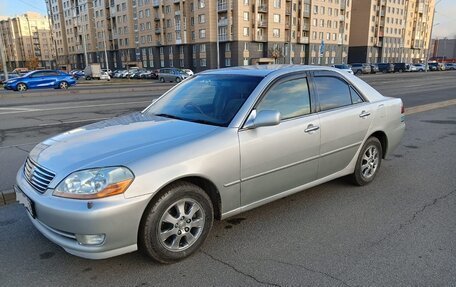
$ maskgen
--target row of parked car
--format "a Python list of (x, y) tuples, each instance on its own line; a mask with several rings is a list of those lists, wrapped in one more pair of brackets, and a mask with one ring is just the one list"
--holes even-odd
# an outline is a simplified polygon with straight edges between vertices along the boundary
[[(365, 74), (374, 74), (378, 72), (386, 73), (405, 72), (424, 72), (426, 69), (426, 65), (422, 63), (413, 64), (405, 63), (379, 63), (375, 64), (363, 63), (354, 63), (349, 65), (334, 65), (334, 67), (341, 69), (350, 70), (354, 74), (358, 75)], [(446, 63), (428, 62), (428, 71), (433, 71), (456, 70), (456, 63)]]

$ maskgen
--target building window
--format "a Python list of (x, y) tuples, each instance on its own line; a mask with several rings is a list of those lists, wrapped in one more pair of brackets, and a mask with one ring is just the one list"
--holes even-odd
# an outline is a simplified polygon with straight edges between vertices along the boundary
[(198, 6), (200, 9), (205, 7), (205, 0), (198, 0)]
[(227, 67), (231, 66), (231, 58), (225, 58), (225, 66)]
[(225, 46), (225, 52), (230, 52), (231, 50), (230, 43), (226, 43)]
[(243, 30), (243, 36), (249, 36), (249, 27), (244, 27)]
[(276, 28), (274, 28), (273, 31), (273, 37), (277, 37), (276, 38), (280, 37), (280, 29)]
[(274, 8), (280, 8), (281, 6), (281, 0), (274, 0), (273, 5)]
[(206, 45), (205, 44), (201, 44), (200, 47), (200, 51), (201, 53), (205, 53), (206, 51)]
[(200, 66), (202, 67), (206, 67), (207, 63), (206, 59), (204, 58), (202, 59), (200, 59)]
[(249, 21), (249, 12), (245, 11), (243, 13), (243, 18), (245, 21)]
[(198, 22), (201, 23), (205, 23), (206, 22), (205, 19), (205, 14), (202, 14), (198, 15)]
[(204, 29), (200, 29), (199, 32), (199, 38), (202, 39), (206, 38), (206, 30)]
[(273, 21), (276, 23), (280, 23), (280, 14), (274, 14), (273, 17)]

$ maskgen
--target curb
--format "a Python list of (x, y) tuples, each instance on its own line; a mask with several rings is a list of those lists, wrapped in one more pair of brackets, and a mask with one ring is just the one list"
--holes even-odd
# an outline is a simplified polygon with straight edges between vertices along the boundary
[(9, 204), (16, 202), (16, 197), (15, 193), (13, 189), (9, 190), (5, 190), (0, 192), (0, 206), (6, 205)]

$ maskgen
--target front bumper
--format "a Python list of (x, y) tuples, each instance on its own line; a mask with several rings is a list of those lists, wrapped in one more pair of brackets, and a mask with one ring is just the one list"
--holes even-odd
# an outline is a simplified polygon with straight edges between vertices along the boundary
[[(53, 190), (49, 189), (42, 194), (35, 191), (25, 179), (22, 167), (16, 176), (18, 198), (20, 203), (28, 205), (23, 201), (29, 198), (36, 216), (32, 218), (32, 213), (27, 212), (34, 226), (46, 237), (51, 241), (65, 249), (69, 253), (81, 257), (91, 259), (102, 259), (119, 255), (137, 250), (137, 235), (142, 215), (149, 201), (149, 195), (126, 199), (123, 195), (119, 195), (95, 200), (79, 200), (60, 198), (52, 195)], [(98, 245), (82, 245), (76, 238), (76, 234), (83, 235), (105, 234), (105, 241)], [(20, 194), (22, 191), (27, 197)]]
[(15, 85), (11, 84), (5, 84), (4, 82), (3, 87), (5, 90), (15, 90)]

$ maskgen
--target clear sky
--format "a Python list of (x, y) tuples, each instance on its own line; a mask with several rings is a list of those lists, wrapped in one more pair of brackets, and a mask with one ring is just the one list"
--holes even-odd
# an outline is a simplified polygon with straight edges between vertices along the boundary
[[(442, 37), (456, 38), (456, 0), (437, 0), (436, 16), (434, 29), (433, 33), (433, 37), (444, 38)], [(30, 11), (36, 11), (46, 15), (45, 0), (0, 0), (0, 16), (12, 16)]]

